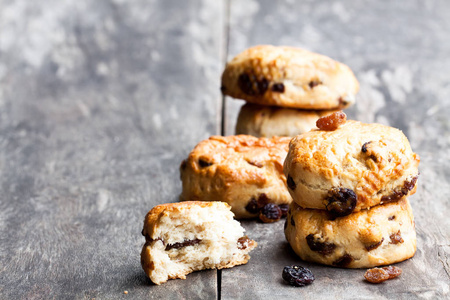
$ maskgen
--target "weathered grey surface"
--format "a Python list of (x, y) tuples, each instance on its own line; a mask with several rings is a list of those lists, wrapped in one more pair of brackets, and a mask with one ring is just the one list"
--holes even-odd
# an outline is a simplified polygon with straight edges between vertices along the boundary
[[(413, 259), (400, 264), (404, 271), (402, 278), (377, 286), (362, 282), (363, 270), (344, 270), (303, 263), (314, 271), (317, 279), (313, 285), (302, 289), (289, 287), (281, 281), (281, 271), (286, 264), (300, 263), (285, 242), (282, 229), (283, 223), (263, 224), (251, 221), (244, 222), (248, 235), (260, 243), (248, 265), (222, 271), (222, 299), (326, 298), (369, 299), (392, 298), (448, 298), (450, 277), (450, 161), (450, 79), (448, 73), (450, 66), (450, 4), (445, 1), (245, 1), (132, 1), (82, 0), (14, 1), (0, 0), (0, 299), (68, 299), (217, 298), (217, 271), (198, 272), (183, 280), (173, 280), (161, 286), (152, 286), (140, 268), (139, 254), (143, 241), (140, 231), (145, 213), (155, 204), (177, 201), (180, 188), (178, 165), (197, 142), (221, 131), (220, 75), (225, 53), (230, 58), (249, 46), (266, 43), (300, 46), (329, 55), (351, 66), (362, 85), (357, 104), (347, 111), (350, 117), (367, 122), (380, 122), (400, 128), (407, 134), (414, 149), (422, 157), (419, 189), (412, 199), (418, 234), (418, 252)], [(225, 134), (233, 134), (237, 111), (243, 102), (226, 99)], [(231, 15), (227, 21), (227, 5)]]
[[(301, 262), (291, 251), (285, 242), (282, 224), (268, 225), (245, 222), (249, 236), (256, 239), (260, 245), (255, 251), (249, 264), (231, 271), (222, 271), (222, 299), (290, 298), (299, 297), (306, 299), (440, 299), (450, 297), (450, 266), (450, 184), (450, 147), (450, 79), (448, 72), (450, 65), (450, 2), (443, 1), (343, 1), (339, 2), (323, 1), (248, 1), (244, 4), (232, 2), (230, 26), (229, 59), (247, 47), (258, 44), (292, 45), (302, 47), (328, 55), (349, 65), (362, 85), (356, 105), (346, 111), (350, 118), (368, 122), (379, 122), (402, 129), (409, 138), (413, 148), (421, 157), (419, 186), (417, 193), (410, 199), (414, 210), (418, 238), (418, 251), (413, 259), (399, 264), (403, 270), (402, 278), (380, 285), (370, 285), (363, 281), (364, 270), (348, 270), (325, 267)], [(296, 263), (310, 266), (317, 278), (313, 285), (302, 289), (289, 287), (281, 281), (282, 267)], [(238, 111), (243, 102), (227, 99), (227, 134), (233, 134)]]
[(135, 298), (173, 299), (217, 298), (217, 272), (213, 271), (195, 273), (186, 280), (171, 281), (163, 286), (152, 286), (140, 267), (140, 250), (144, 241), (140, 233), (145, 213), (156, 204), (177, 201), (180, 190), (178, 167), (181, 161), (198, 141), (218, 132), (220, 121), (217, 117), (221, 99), (218, 80), (222, 67), (223, 13), (221, 4), (210, 1), (110, 1), (100, 0), (66, 1), (0, 1), (0, 209), (0, 299), (90, 299)]

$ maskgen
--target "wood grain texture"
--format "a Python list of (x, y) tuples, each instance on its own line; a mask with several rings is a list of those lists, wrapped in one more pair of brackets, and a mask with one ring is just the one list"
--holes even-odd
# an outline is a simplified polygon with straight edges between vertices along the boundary
[(141, 231), (145, 213), (157, 204), (177, 201), (181, 188), (178, 169), (180, 162), (199, 141), (219, 132), (220, 85), (223, 16), (222, 3), (209, 1), (113, 1), (99, 0), (65, 1), (55, 0), (42, 2), (17, 0), (0, 2), (0, 262), (0, 299), (143, 299), (200, 299), (217, 297), (216, 270), (194, 273), (185, 280), (173, 280), (162, 286), (153, 286), (140, 267), (140, 251), (144, 241)]
[[(448, 99), (450, 95), (449, 77), (446, 71), (450, 66), (450, 45), (446, 36), (450, 29), (450, 4), (444, 1), (428, 1), (395, 3), (388, 1), (287, 1), (262, 1), (231, 2), (229, 59), (246, 48), (258, 44), (268, 44), (298, 46), (324, 54), (343, 62), (352, 68), (362, 85), (355, 105), (347, 110), (348, 117), (366, 122), (376, 122), (400, 128), (408, 137), (413, 148), (421, 157), (419, 186), (411, 201), (415, 216), (418, 239), (418, 249), (414, 258), (398, 265), (404, 270), (399, 279), (380, 285), (370, 285), (363, 281), (364, 270), (347, 270), (320, 266), (302, 262), (290, 249), (284, 238), (282, 223), (270, 225), (246, 222), (247, 234), (259, 243), (248, 265), (222, 272), (222, 299), (290, 298), (299, 297), (307, 299), (445, 299), (450, 296), (449, 257), (450, 231), (450, 188), (449, 184), (450, 106)], [(284, 266), (298, 263), (311, 267), (316, 277), (315, 284), (301, 289), (288, 286), (281, 281), (281, 273)], [(238, 111), (243, 102), (226, 98), (227, 120), (226, 134), (233, 134)]]

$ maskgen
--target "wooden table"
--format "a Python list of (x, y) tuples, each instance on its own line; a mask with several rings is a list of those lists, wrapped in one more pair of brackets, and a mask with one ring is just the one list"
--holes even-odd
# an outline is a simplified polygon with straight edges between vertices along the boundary
[[(168, 1), (49, 0), (45, 1), (0, 0), (0, 299), (291, 299), (433, 299), (449, 297), (450, 267), (450, 4), (447, 0), (402, 1), (211, 1), (204, 0)], [(285, 241), (281, 223), (267, 224), (250, 221), (243, 222), (249, 236), (260, 242), (248, 265), (221, 271), (210, 270), (192, 274), (185, 280), (172, 280), (161, 286), (152, 285), (141, 269), (139, 255), (144, 240), (141, 234), (142, 222), (147, 211), (157, 204), (177, 201), (181, 188), (178, 166), (198, 142), (215, 134), (233, 135), (238, 109), (244, 102), (221, 97), (220, 76), (226, 61), (244, 49), (255, 44), (293, 45), (323, 53), (347, 64), (353, 69), (362, 86), (356, 104), (346, 111), (349, 117), (366, 122), (379, 122), (402, 129), (421, 158), (418, 192), (410, 198), (416, 218), (418, 249), (414, 258), (400, 264), (404, 274), (398, 279), (377, 286), (363, 282), (363, 270), (345, 270), (300, 262)], [(317, 278), (314, 284), (305, 288), (290, 287), (281, 281), (282, 267), (295, 263), (310, 266)]]

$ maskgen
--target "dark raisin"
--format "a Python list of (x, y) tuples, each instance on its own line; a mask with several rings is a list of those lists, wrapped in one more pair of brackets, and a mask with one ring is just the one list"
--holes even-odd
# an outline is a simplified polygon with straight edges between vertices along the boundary
[(391, 240), (390, 244), (394, 244), (403, 243), (404, 241), (401, 235), (401, 233), (399, 229), (397, 233), (394, 233), (390, 235), (390, 240)]
[(396, 216), (394, 215), (390, 216), (388, 218), (389, 221), (395, 220)]
[(332, 263), (335, 266), (342, 267), (346, 267), (353, 261), (353, 257), (352, 256), (348, 254), (344, 254), (343, 256)]
[(269, 83), (267, 79), (265, 78), (263, 78), (259, 81), (257, 81), (258, 91), (260, 95), (262, 95), (267, 91)]
[(285, 87), (283, 83), (276, 83), (272, 85), (272, 91), (275, 92), (283, 93), (285, 91)]
[(310, 80), (309, 86), (312, 90), (314, 87), (319, 85), (323, 83), (322, 82), (318, 80), (312, 80), (311, 82)]
[(349, 102), (341, 97), (338, 98), (339, 106), (339, 107), (343, 107), (342, 108), (347, 106), (349, 103)]
[(287, 185), (291, 190), (295, 190), (296, 186), (296, 185), (293, 179), (289, 174), (287, 180)]
[(380, 268), (374, 268), (367, 270), (364, 275), (365, 278), (368, 282), (373, 283), (380, 283), (385, 281), (389, 279), (389, 274), (387, 271)]
[(419, 176), (415, 176), (409, 181), (405, 180), (402, 188), (394, 190), (392, 194), (385, 196), (381, 197), (381, 202), (384, 203), (394, 202), (399, 200), (403, 197), (407, 195), (414, 187), (416, 184), (418, 177)]
[(295, 227), (295, 222), (293, 216), (291, 216), (290, 223), (291, 221), (291, 225)]
[(253, 83), (250, 79), (250, 77), (248, 74), (244, 73), (243, 73), (239, 76), (238, 81), (238, 85), (241, 90), (246, 94), (250, 95), (254, 95), (255, 94), (253, 90)]
[(402, 273), (402, 269), (398, 267), (394, 266), (389, 266), (381, 268), (386, 271), (389, 275), (389, 279), (392, 279), (397, 277), (401, 275)]
[(367, 146), (371, 143), (373, 142), (371, 141), (367, 142), (362, 145), (361, 151), (364, 153), (365, 153), (369, 150), (367, 150)]
[(165, 249), (167, 251), (173, 249), (177, 249), (188, 246), (192, 246), (201, 242), (201, 240), (199, 239), (192, 239), (194, 240), (189, 240), (182, 242), (180, 242), (172, 244), (168, 244)]
[(266, 204), (268, 204), (270, 200), (265, 193), (261, 193), (258, 198), (258, 206), (261, 210)]
[(199, 162), (198, 160), (200, 167), (204, 168), (207, 167), (208, 167), (212, 165), (213, 165), (213, 163), (205, 161), (206, 160), (200, 159), (199, 158)]
[(180, 165), (180, 169), (183, 170), (185, 170), (187, 166), (187, 160), (186, 159), (182, 161)]
[(365, 247), (367, 251), (369, 251), (373, 250), (377, 248), (383, 243), (384, 239), (383, 237), (379, 242), (373, 244), (367, 245)]
[(286, 218), (284, 225), (284, 230), (286, 230), (288, 224), (288, 220)]
[(293, 286), (300, 287), (310, 284), (315, 280), (313, 273), (307, 268), (300, 266), (294, 265), (292, 266), (288, 266), (284, 267), (282, 274), (282, 278), (288, 283)]
[(287, 216), (289, 208), (289, 204), (280, 204), (279, 206), (281, 210), (282, 214), (281, 218), (282, 217), (283, 218)]
[(246, 160), (249, 164), (259, 168), (262, 168), (264, 166), (262, 162), (260, 162), (253, 160)]
[(264, 223), (268, 223), (275, 222), (279, 220), (280, 220), (282, 214), (281, 210), (278, 205), (271, 203), (267, 203), (263, 208), (260, 213), (259, 217)]
[(311, 250), (319, 253), (325, 256), (332, 254), (336, 247), (336, 245), (332, 243), (316, 241), (313, 234), (309, 234), (306, 238), (307, 243)]
[(248, 212), (254, 214), (259, 213), (257, 212), (261, 209), (258, 206), (258, 204), (255, 198), (251, 198), (251, 199), (248, 203), (246, 207), (245, 207)]
[(348, 215), (352, 213), (356, 206), (357, 198), (355, 193), (353, 190), (346, 188), (332, 188), (328, 193), (326, 209), (335, 217), (340, 217)]
[(333, 131), (337, 129), (338, 127), (346, 122), (346, 114), (342, 111), (338, 111), (329, 115), (319, 118), (316, 122), (316, 126), (321, 130), (329, 131)]

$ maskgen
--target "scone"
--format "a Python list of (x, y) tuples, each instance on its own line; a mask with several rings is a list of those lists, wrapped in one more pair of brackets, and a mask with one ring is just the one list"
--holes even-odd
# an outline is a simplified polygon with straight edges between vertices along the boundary
[(398, 129), (378, 124), (366, 124), (355, 121), (348, 121), (334, 131), (314, 130), (296, 137), (291, 141), (289, 152), (284, 165), (288, 189), (296, 203), (305, 208), (328, 210), (336, 216), (342, 216), (380, 204), (398, 200), (415, 192), (418, 175), (419, 156), (412, 152), (410, 145), (405, 135)]
[(222, 75), (222, 82), (221, 89), (223, 94), (236, 98), (263, 105), (287, 107), (305, 109), (334, 109), (346, 107), (354, 103), (356, 94), (359, 89), (359, 84), (349, 67), (328, 57), (299, 48), (265, 45), (260, 45), (248, 49), (239, 54), (228, 63)]
[(297, 255), (303, 260), (339, 267), (352, 268), (365, 268), (396, 263), (407, 259), (413, 256), (416, 250), (416, 240), (415, 225), (411, 208), (407, 199), (403, 198), (399, 201), (376, 206), (347, 216), (335, 219), (330, 217), (329, 213), (323, 210), (305, 209), (293, 202), (286, 218), (285, 233), (286, 238)]
[(316, 127), (316, 121), (321, 117), (334, 112), (334, 110), (304, 110), (271, 106), (264, 106), (256, 104), (248, 103), (241, 107), (236, 126), (236, 134), (246, 134), (258, 137), (287, 136), (295, 136), (307, 132)]
[(230, 206), (222, 202), (193, 202), (172, 203), (160, 205), (153, 208), (146, 216), (142, 233), (147, 239), (141, 253), (141, 263), (145, 272), (154, 283), (159, 285), (170, 279), (180, 278), (185, 279), (187, 274), (197, 270), (230, 268), (237, 265), (246, 264), (250, 258), (248, 254), (258, 244), (243, 235), (244, 231), (239, 222), (233, 219), (233, 214), (230, 210)]
[(287, 153), (290, 139), (289, 137), (258, 138), (247, 135), (227, 136), (229, 137), (214, 136), (199, 143), (181, 164), (180, 169), (182, 184), (181, 200), (223, 201), (231, 205), (233, 212), (238, 219), (245, 218), (252, 218), (258, 216), (261, 209), (268, 203), (273, 203), (278, 205), (291, 203), (292, 199), (286, 187), (286, 178), (283, 172), (283, 163)]

